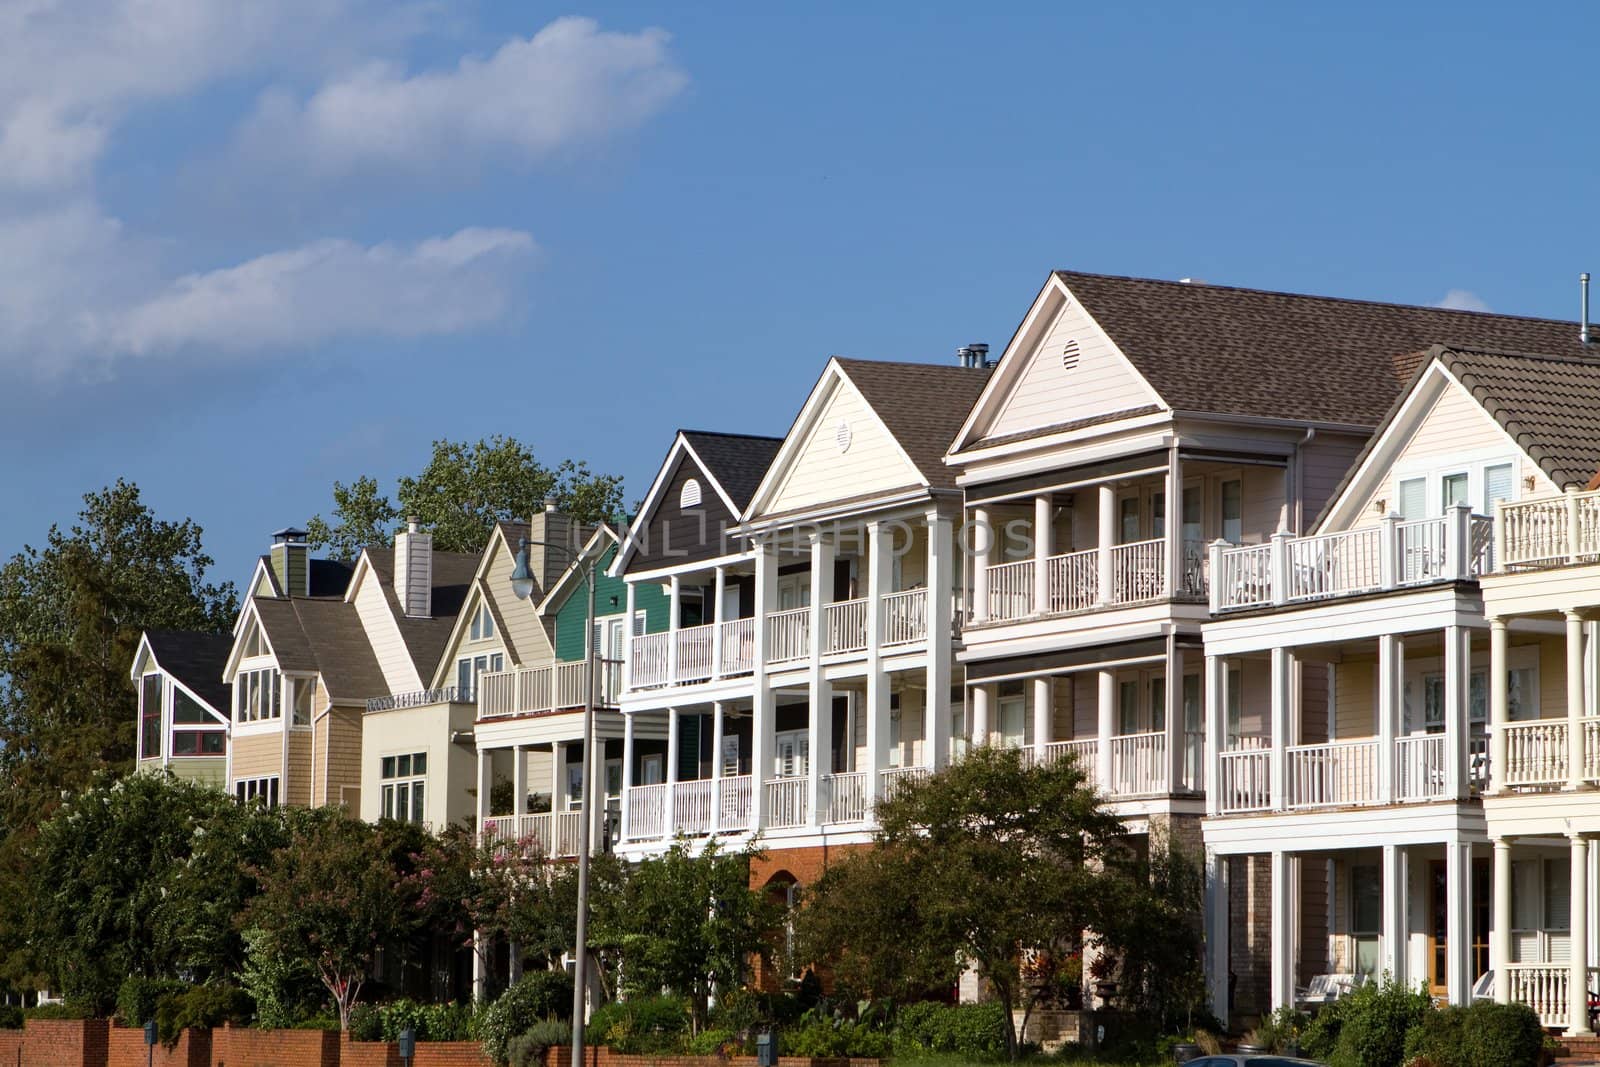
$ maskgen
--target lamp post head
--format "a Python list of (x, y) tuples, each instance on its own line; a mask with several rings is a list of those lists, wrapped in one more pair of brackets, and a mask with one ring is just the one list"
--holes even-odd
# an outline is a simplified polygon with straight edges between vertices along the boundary
[(531, 596), (536, 584), (529, 565), (529, 546), (527, 538), (521, 538), (517, 552), (514, 558), (514, 568), (510, 576), (510, 582), (513, 594), (519, 599), (526, 600)]

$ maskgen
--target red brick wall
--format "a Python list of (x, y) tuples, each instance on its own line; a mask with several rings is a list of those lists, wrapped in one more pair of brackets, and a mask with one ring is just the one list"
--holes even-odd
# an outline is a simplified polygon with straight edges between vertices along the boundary
[(349, 1040), (348, 1035), (341, 1034), (340, 1049), (340, 1067), (403, 1067), (396, 1044), (382, 1041), (368, 1042), (364, 1041), (358, 1042)]
[(484, 1053), (480, 1044), (475, 1042), (418, 1042), (412, 1067), (492, 1067), (492, 1062)]
[(340, 1067), (340, 1034), (331, 1031), (311, 1030), (259, 1030), (229, 1026), (213, 1033), (211, 1067)]
[(6, 1030), (0, 1029), (0, 1067), (17, 1067), (21, 1062), (24, 1038), (24, 1030)]
[(178, 1043), (170, 1051), (158, 1043), (154, 1048), (153, 1060), (144, 1041), (143, 1028), (123, 1028), (113, 1024), (108, 1035), (108, 1067), (145, 1067), (149, 1062), (159, 1067), (210, 1067), (212, 1046), (211, 1032), (187, 1030), (180, 1035)]
[(750, 886), (758, 889), (764, 887), (773, 875), (787, 871), (803, 886), (813, 885), (829, 867), (850, 853), (873, 847), (869, 845), (850, 845), (820, 846), (791, 849), (768, 849), (761, 858), (752, 861)]
[(107, 1067), (109, 1020), (51, 1020), (29, 1019), (25, 1025), (21, 1062), (27, 1067)]

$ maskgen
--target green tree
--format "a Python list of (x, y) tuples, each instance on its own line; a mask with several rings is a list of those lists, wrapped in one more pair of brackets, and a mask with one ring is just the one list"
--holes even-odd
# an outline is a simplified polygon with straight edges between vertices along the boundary
[(723, 853), (713, 841), (695, 853), (680, 842), (659, 858), (646, 859), (625, 874), (602, 875), (600, 892), (594, 896), (591, 944), (615, 959), (623, 979), (623, 994), (655, 995), (665, 990), (689, 999), (695, 1029), (703, 1028), (712, 989), (733, 989), (745, 982), (752, 957), (768, 952), (768, 936), (781, 914), (765, 895), (749, 887), (749, 870), (754, 851)]
[(813, 961), (830, 963), (857, 982), (862, 992), (904, 998), (934, 985), (950, 985), (969, 964), (989, 983), (1005, 1010), (1007, 1049), (1014, 1058), (1019, 1050), (1012, 1011), (1032, 1008), (1022, 972), (1023, 961), (1073, 942), (1127, 902), (1110, 897), (1110, 890), (1137, 891), (1131, 879), (1110, 875), (1123, 860), (1120, 823), (1100, 802), (1073, 760), (1041, 766), (1026, 764), (1016, 750), (984, 747), (936, 775), (907, 785), (879, 807), (879, 848), (850, 855), (821, 877), (797, 918), (799, 949)]
[(417, 918), (406, 884), (414, 872), (406, 868), (405, 848), (397, 850), (393, 836), (338, 811), (325, 809), (312, 813), (293, 828), (292, 840), (277, 850), (258, 875), (260, 890), (238, 916), (239, 929), (252, 931), (252, 950), (280, 965), (297, 961), (309, 962), (337, 1010), (342, 1028), (348, 1028), (349, 1015), (372, 968), (379, 946), (406, 938)]
[(584, 463), (565, 459), (552, 468), (539, 461), (528, 447), (513, 438), (496, 435), (473, 443), (435, 440), (429, 461), (417, 476), (398, 478), (395, 505), (381, 492), (375, 479), (363, 475), (347, 486), (335, 481), (332, 520), (316, 516), (306, 526), (311, 547), (325, 549), (342, 558), (354, 559), (367, 544), (388, 545), (397, 520), (414, 516), (432, 532), (436, 549), (473, 553), (483, 548), (496, 522), (526, 517), (553, 496), (562, 510), (587, 524), (616, 518), (621, 507), (622, 484), (619, 476), (593, 473)]

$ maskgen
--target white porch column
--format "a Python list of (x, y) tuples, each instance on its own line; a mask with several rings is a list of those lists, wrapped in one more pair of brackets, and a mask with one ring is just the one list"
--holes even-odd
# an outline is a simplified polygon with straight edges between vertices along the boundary
[(971, 744), (976, 747), (988, 744), (991, 730), (991, 709), (994, 698), (994, 686), (978, 684), (969, 687), (968, 691), (972, 698), (973, 704)]
[(1183, 789), (1186, 751), (1185, 742), (1183, 698), (1183, 652), (1178, 648), (1175, 628), (1167, 633), (1164, 704), (1165, 708), (1166, 790), (1169, 794)]
[(676, 785), (678, 781), (680, 750), (680, 713), (678, 707), (670, 707), (668, 711), (668, 740), (665, 795), (663, 807), (664, 836), (670, 841), (677, 836), (675, 816)]
[(722, 643), (723, 639), (722, 631), (724, 594), (726, 587), (726, 566), (720, 564), (715, 567), (714, 578), (713, 604), (709, 613), (713, 626), (711, 632), (712, 659), (711, 666), (711, 674), (713, 678), (721, 678), (723, 670)]
[(1477, 976), (1473, 973), (1472, 928), (1472, 845), (1467, 841), (1453, 840), (1446, 842), (1447, 914), (1447, 993), (1450, 1004), (1465, 1006), (1470, 1003), (1472, 986)]
[(1382, 849), (1382, 927), (1381, 931), (1383, 968), (1397, 982), (1405, 982), (1406, 960), (1406, 895), (1407, 869), (1404, 846), (1384, 845)]
[(1510, 1003), (1510, 977), (1507, 969), (1511, 961), (1512, 927), (1512, 841), (1508, 838), (1494, 838), (1493, 843), (1493, 861), (1492, 884), (1493, 903), (1490, 951), (1490, 966), (1493, 972), (1493, 998), (1497, 1003)]
[(681, 577), (674, 573), (669, 580), (669, 612), (668, 627), (669, 635), (667, 648), (668, 660), (668, 684), (676, 684), (679, 679), (678, 668), (678, 640), (677, 633), (681, 625)]
[(1205, 963), (1206, 985), (1212, 1014), (1227, 1025), (1229, 1010), (1229, 967), (1230, 917), (1227, 857), (1207, 848), (1205, 855), (1204, 925), (1205, 937)]
[(1378, 658), (1378, 690), (1379, 786), (1380, 800), (1385, 803), (1392, 803), (1396, 795), (1395, 769), (1396, 740), (1400, 732), (1403, 707), (1403, 679), (1404, 647), (1397, 635), (1383, 635), (1379, 637)]
[[(892, 529), (878, 522), (868, 522), (867, 527), (867, 650), (865, 703), (860, 712), (866, 716), (866, 739), (867, 757), (865, 793), (869, 810), (881, 796), (882, 773), (888, 765), (890, 698), (890, 679), (881, 668), (881, 649), (884, 625), (884, 597), (892, 591)], [(847, 744), (853, 749), (855, 736), (853, 730)]]
[(1166, 579), (1168, 596), (1176, 595), (1183, 587), (1184, 557), (1182, 503), (1182, 478), (1178, 444), (1176, 437), (1169, 448), (1168, 469), (1165, 481), (1165, 536), (1167, 556)]
[(1031, 680), (1030, 686), (1033, 709), (1034, 756), (1041, 765), (1046, 757), (1049, 743), (1053, 740), (1052, 731), (1054, 696), (1054, 678), (1047, 676)]
[[(1509, 701), (1507, 677), (1508, 637), (1507, 621), (1501, 618), (1490, 618), (1490, 752), (1489, 767), (1491, 778), (1490, 792), (1499, 793), (1505, 789), (1507, 778), (1507, 739), (1504, 728), (1509, 720)], [(1497, 985), (1501, 971), (1496, 970)]]
[(633, 713), (622, 713), (624, 732), (623, 740), (622, 797), (620, 820), (621, 839), (625, 841), (629, 840), (631, 827), (630, 822), (629, 802), (633, 781), (635, 750), (635, 721)]
[(1470, 631), (1461, 626), (1449, 626), (1444, 629), (1443, 640), (1444, 701), (1446, 766), (1445, 771), (1445, 795), (1453, 800), (1467, 796), (1468, 693), (1470, 664)]
[(1117, 539), (1116, 516), (1116, 493), (1114, 485), (1104, 482), (1098, 487), (1097, 498), (1098, 503), (1097, 582), (1097, 604), (1104, 605), (1111, 603), (1113, 598), (1112, 549)]
[(724, 774), (722, 751), (725, 734), (725, 709), (723, 701), (714, 701), (713, 706), (713, 743), (711, 753), (711, 771), (712, 787), (710, 818), (710, 831), (713, 836), (720, 831), (720, 820), (722, 805), (722, 781)]
[[(513, 815), (519, 817), (527, 813), (528, 776), (527, 771), (527, 749), (520, 744), (512, 747), (513, 757)], [(517, 825), (517, 835), (523, 833), (519, 818)]]
[(1221, 656), (1206, 655), (1205, 662), (1204, 699), (1204, 760), (1204, 781), (1207, 815), (1220, 815), (1223, 790), (1221, 754), (1227, 747), (1226, 726), (1226, 665)]
[(1574, 610), (1566, 613), (1566, 653), (1568, 788), (1581, 790), (1585, 783), (1583, 721), (1585, 705), (1584, 692), (1584, 629), (1582, 617)]
[(757, 833), (763, 828), (766, 794), (765, 784), (771, 773), (775, 750), (775, 694), (767, 683), (767, 664), (770, 653), (768, 616), (777, 609), (778, 562), (773, 546), (764, 539), (754, 542), (755, 577), (754, 600), (754, 657), (752, 687), (752, 727), (750, 828)]
[(1116, 681), (1114, 671), (1101, 669), (1097, 674), (1097, 740), (1095, 770), (1095, 783), (1102, 795), (1111, 796), (1113, 792), (1112, 767), (1112, 739), (1116, 731)]
[(809, 748), (807, 796), (807, 807), (810, 825), (821, 825), (825, 817), (825, 778), (832, 770), (832, 686), (825, 676), (822, 662), (826, 641), (827, 606), (833, 599), (835, 546), (827, 536), (817, 530), (811, 536), (811, 603), (810, 608), (811, 642), (809, 665)]
[(1568, 981), (1569, 1003), (1568, 1010), (1569, 1020), (1567, 1035), (1586, 1035), (1592, 1032), (1588, 1022), (1588, 980), (1589, 958), (1588, 916), (1589, 912), (1588, 863), (1588, 839), (1580, 834), (1570, 836), (1571, 847), (1570, 934), (1570, 972)]
[(1053, 498), (1048, 492), (1035, 497), (1034, 520), (1034, 563), (1033, 612), (1042, 614), (1050, 609), (1048, 561), (1053, 552)]
[[(968, 610), (970, 617), (976, 621), (987, 620), (989, 612), (989, 582), (988, 567), (994, 539), (990, 511), (985, 508), (974, 508), (972, 515), (972, 533), (968, 540), (972, 550), (973, 583), (972, 581), (973, 601)], [(934, 588), (930, 580), (929, 589)]]
[(956, 564), (951, 520), (935, 510), (927, 514), (927, 617), (928, 635), (923, 764), (935, 769), (945, 766), (949, 760), (952, 675), (952, 611), (960, 568)]
[(480, 747), (477, 751), (477, 783), (476, 810), (479, 831), (482, 832), (484, 821), (491, 817), (491, 795), (493, 783), (492, 762), (492, 750)]
[(1283, 647), (1274, 647), (1270, 653), (1271, 734), (1270, 769), (1271, 807), (1276, 810), (1283, 810), (1289, 803), (1288, 754), (1287, 749), (1292, 737), (1293, 696), (1292, 691), (1293, 667), (1289, 650)]
[(566, 747), (564, 742), (553, 742), (552, 747), (552, 763), (551, 780), (552, 784), (551, 805), (552, 821), (556, 820), (556, 814), (565, 808), (565, 784), (564, 780), (566, 760)]
[(626, 585), (625, 601), (626, 613), (623, 629), (623, 657), (621, 687), (625, 692), (631, 685), (633, 650), (636, 631), (634, 620), (637, 612), (636, 583), (629, 581)]
[(1293, 928), (1292, 913), (1295, 903), (1293, 895), (1289, 853), (1276, 849), (1270, 855), (1270, 891), (1271, 935), (1270, 1002), (1272, 1008), (1292, 1005), (1294, 997), (1294, 971), (1295, 953), (1292, 934)]

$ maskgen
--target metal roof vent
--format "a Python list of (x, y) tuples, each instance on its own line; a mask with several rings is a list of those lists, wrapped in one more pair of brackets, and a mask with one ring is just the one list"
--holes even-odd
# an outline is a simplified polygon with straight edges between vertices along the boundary
[(1078, 366), (1081, 354), (1079, 343), (1076, 339), (1069, 339), (1065, 344), (1062, 355), (1062, 364), (1064, 371), (1074, 371)]
[(989, 347), (988, 343), (974, 343), (968, 346), (972, 355), (974, 368), (992, 368), (996, 364), (988, 359)]
[(1580, 343), (1586, 346), (1593, 343), (1590, 327), (1589, 304), (1589, 292), (1590, 276), (1588, 272), (1582, 272), (1580, 276)]

